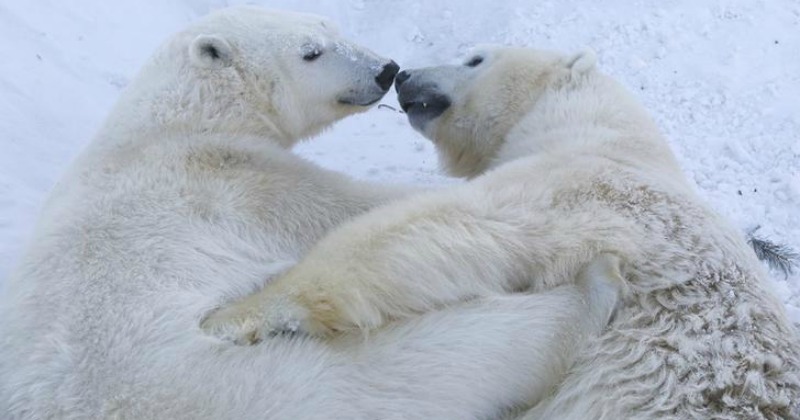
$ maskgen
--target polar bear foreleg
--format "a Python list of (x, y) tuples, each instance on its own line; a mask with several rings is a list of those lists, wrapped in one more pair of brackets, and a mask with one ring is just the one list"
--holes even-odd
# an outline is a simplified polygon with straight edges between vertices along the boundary
[[(470, 212), (468, 206), (434, 199), (424, 203), (409, 203), (407, 208), (383, 208), (342, 227), (320, 242), (303, 261), (261, 291), (214, 313), (204, 321), (203, 327), (208, 333), (242, 342), (254, 342), (280, 331), (296, 331), (323, 336), (346, 330), (375, 328), (390, 320), (403, 318), (476, 297), (506, 293), (528, 288), (537, 276), (548, 269), (543, 262), (553, 256), (540, 254), (590, 252), (582, 249), (583, 243), (604, 233), (593, 230), (568, 229), (543, 217), (530, 216), (528, 226), (516, 222), (488, 219)], [(564, 235), (548, 234), (554, 230), (568, 232)]]

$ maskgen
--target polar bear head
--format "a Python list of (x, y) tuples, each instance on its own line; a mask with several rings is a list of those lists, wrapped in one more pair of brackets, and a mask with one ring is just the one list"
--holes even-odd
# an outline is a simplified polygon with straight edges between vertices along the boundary
[[(142, 71), (128, 90), (131, 95), (125, 107), (151, 104), (141, 113), (161, 124), (183, 130), (264, 135), (274, 138), (282, 145), (289, 147), (299, 140), (313, 135), (343, 117), (366, 110), (388, 91), (399, 68), (397, 64), (343, 38), (332, 24), (323, 18), (312, 15), (265, 10), (257, 7), (245, 6), (220, 10), (195, 23), (169, 40)], [(127, 108), (123, 111), (129, 119), (132, 112)]]
[(400, 104), (414, 128), (435, 143), (443, 166), (451, 175), (469, 177), (479, 175), (487, 169), (506, 140), (509, 132), (524, 117), (543, 100), (546, 92), (565, 88), (592, 73), (595, 63), (594, 54), (589, 51), (570, 56), (547, 51), (519, 48), (485, 46), (476, 48), (462, 64), (406, 70), (399, 73), (395, 81)]

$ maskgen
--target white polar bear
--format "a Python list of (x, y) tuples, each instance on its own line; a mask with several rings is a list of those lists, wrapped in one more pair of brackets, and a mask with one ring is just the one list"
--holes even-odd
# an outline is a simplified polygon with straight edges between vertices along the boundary
[[(326, 232), (343, 221), (406, 193), (353, 181), (300, 160), (286, 149), (343, 117), (364, 110), (387, 92), (398, 66), (339, 37), (326, 21), (311, 16), (241, 8), (219, 12), (179, 33), (161, 47), (122, 96), (102, 130), (56, 188), (45, 208), (29, 251), (7, 283), (0, 311), (0, 414), (2, 420), (87, 419), (216, 419), (478, 419), (529, 401), (530, 396), (543, 392), (534, 373), (543, 370), (536, 350), (547, 338), (563, 340), (565, 347), (603, 327), (584, 322), (585, 330), (566, 327), (580, 320), (606, 316), (615, 296), (569, 286), (542, 296), (501, 297), (428, 315), (364, 337), (342, 337), (330, 342), (298, 337), (276, 337), (257, 347), (238, 347), (207, 336), (196, 326), (212, 308), (260, 287), (265, 279), (300, 258)], [(543, 315), (564, 306), (557, 317)]]
[(528, 419), (777, 419), (800, 418), (800, 361), (797, 332), (787, 320), (783, 307), (766, 288), (764, 271), (741, 235), (701, 202), (680, 170), (664, 139), (642, 107), (616, 82), (595, 70), (593, 53), (567, 57), (554, 53), (523, 49), (484, 48), (461, 66), (444, 66), (401, 72), (396, 79), (399, 99), (413, 126), (435, 142), (445, 165), (453, 174), (477, 178), (448, 192), (430, 194), (378, 209), (338, 228), (311, 250), (304, 260), (259, 293), (212, 316), (215, 332), (237, 336), (298, 328), (318, 335), (353, 328), (367, 328), (472, 297), (530, 288), (535, 291), (570, 282), (579, 266), (603, 252), (619, 257), (626, 285), (625, 299), (609, 330), (585, 346), (557, 392), (529, 413)]

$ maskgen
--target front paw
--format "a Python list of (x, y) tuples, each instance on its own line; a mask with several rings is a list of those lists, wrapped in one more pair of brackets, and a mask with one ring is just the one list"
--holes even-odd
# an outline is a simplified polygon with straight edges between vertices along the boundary
[(287, 305), (280, 305), (275, 302), (262, 302), (251, 297), (242, 301), (221, 307), (207, 315), (200, 323), (200, 328), (207, 334), (240, 345), (251, 345), (256, 344), (268, 337), (284, 332), (299, 332), (302, 316), (302, 311), (294, 310), (289, 311)]
[(283, 333), (303, 334), (315, 336), (329, 336), (336, 333), (337, 329), (326, 323), (326, 316), (331, 316), (328, 310), (319, 311), (319, 307), (309, 308), (290, 296), (271, 297), (267, 298), (258, 294), (236, 303), (222, 307), (212, 312), (200, 322), (200, 327), (205, 333), (239, 345), (254, 345), (267, 338)]

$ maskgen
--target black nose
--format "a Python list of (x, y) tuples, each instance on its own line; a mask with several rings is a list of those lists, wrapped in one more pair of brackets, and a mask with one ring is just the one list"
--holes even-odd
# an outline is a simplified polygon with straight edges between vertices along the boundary
[(396, 75), (395, 81), (396, 87), (397, 88), (410, 78), (410, 73), (406, 71), (403, 71)]
[(399, 70), (399, 66), (394, 61), (390, 61), (389, 63), (384, 66), (382, 71), (375, 79), (377, 83), (381, 88), (382, 90), (387, 91), (391, 86), (396, 74)]

